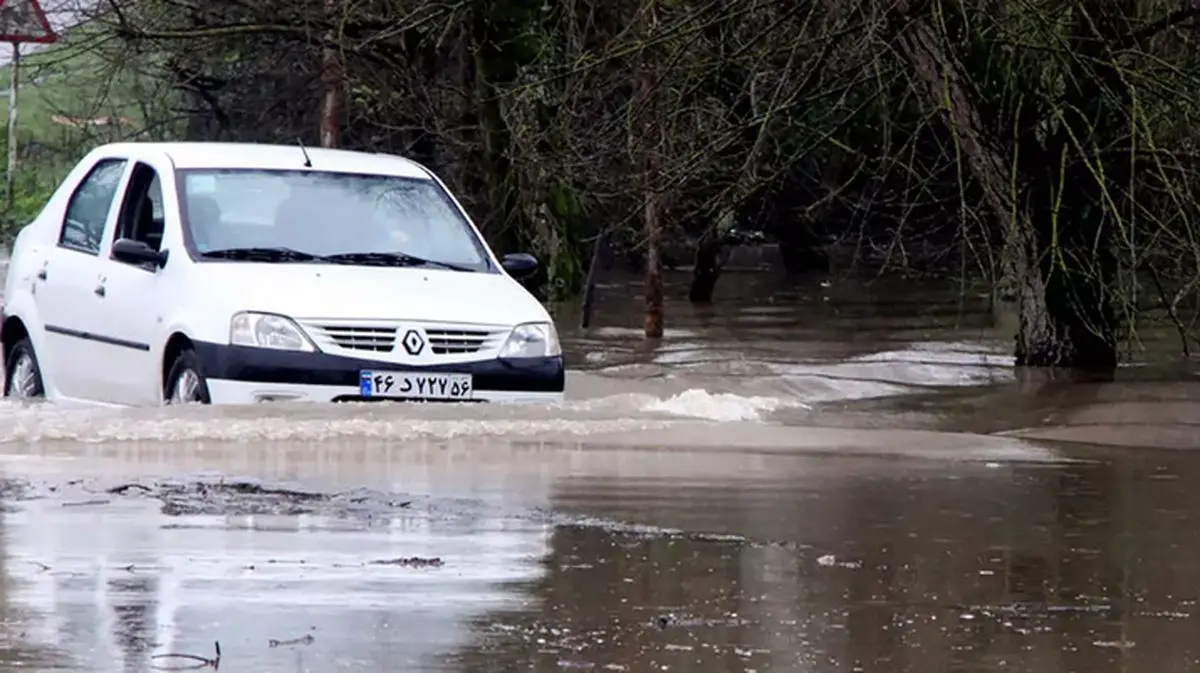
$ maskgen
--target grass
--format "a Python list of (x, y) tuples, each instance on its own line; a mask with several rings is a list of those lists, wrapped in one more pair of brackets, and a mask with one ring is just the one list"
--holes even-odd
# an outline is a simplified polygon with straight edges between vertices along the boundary
[[(135, 53), (98, 23), (84, 23), (61, 35), (58, 43), (44, 47), (23, 46), (18, 73), (18, 189), (13, 210), (0, 217), (0, 238), (7, 238), (40, 210), (42, 204), (74, 164), (92, 147), (107, 142), (148, 135), (159, 139), (170, 132), (161, 121), (170, 119), (173, 96), (165, 83), (148, 72), (154, 57)], [(8, 92), (12, 77), (11, 63), (0, 67), (0, 91)], [(125, 124), (96, 124), (86, 121), (104, 117), (128, 120)], [(0, 138), (0, 151), (7, 157), (7, 138)], [(67, 120), (78, 120), (82, 123), (73, 125)]]
[[(135, 71), (137, 64), (123, 52), (123, 45), (102, 28), (85, 24), (60, 37), (60, 42), (33, 51), (33, 46), (22, 47), (29, 52), (21, 57), (19, 77), (19, 118), (22, 128), (36, 142), (47, 142), (63, 135), (64, 126), (53, 121), (52, 116), (87, 118), (105, 116), (123, 116), (135, 121), (141, 128), (147, 122), (143, 104), (153, 92), (146, 84), (147, 77)], [(7, 91), (10, 86), (12, 71), (9, 63), (0, 70), (0, 90)]]

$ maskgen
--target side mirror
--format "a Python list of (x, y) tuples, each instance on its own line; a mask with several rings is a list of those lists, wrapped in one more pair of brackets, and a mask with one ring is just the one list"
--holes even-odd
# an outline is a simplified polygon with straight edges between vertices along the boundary
[(153, 264), (158, 268), (164, 267), (167, 262), (168, 256), (167, 251), (157, 251), (144, 242), (126, 238), (120, 238), (113, 243), (112, 252), (113, 259), (122, 262), (136, 265)]
[(515, 277), (527, 276), (532, 273), (538, 268), (539, 262), (534, 256), (527, 253), (512, 253), (505, 255), (502, 259), (502, 266), (507, 272)]

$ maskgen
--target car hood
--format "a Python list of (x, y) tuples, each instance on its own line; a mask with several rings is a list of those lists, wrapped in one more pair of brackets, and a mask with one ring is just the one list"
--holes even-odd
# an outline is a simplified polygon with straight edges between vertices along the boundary
[(274, 313), (302, 319), (377, 319), (505, 325), (548, 320), (548, 314), (538, 301), (510, 277), (496, 273), (462, 272), (438, 269), (297, 264), (219, 263), (200, 264), (203, 291), (227, 299), (232, 312), (247, 310)]

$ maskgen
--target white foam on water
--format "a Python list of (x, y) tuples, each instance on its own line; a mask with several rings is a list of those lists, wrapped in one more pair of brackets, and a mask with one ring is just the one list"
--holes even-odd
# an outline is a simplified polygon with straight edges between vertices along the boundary
[(628, 376), (622, 372), (573, 372), (568, 381), (568, 390), (575, 398), (567, 405), (578, 410), (618, 412), (642, 412), (721, 421), (766, 419), (771, 412), (789, 409), (809, 409), (820, 403), (885, 397), (921, 392), (918, 387), (868, 380), (822, 375), (780, 376), (770, 364), (759, 364), (760, 371), (739, 371), (735, 373), (685, 372), (679, 371), (653, 376)]
[(784, 400), (779, 398), (755, 396), (749, 397), (726, 393), (711, 393), (702, 389), (690, 389), (668, 398), (649, 401), (641, 407), (643, 411), (656, 412), (715, 421), (751, 421), (760, 420), (764, 413), (768, 413), (784, 407), (805, 408), (809, 406), (798, 400)]
[(968, 342), (917, 342), (898, 348), (889, 348), (827, 361), (790, 360), (777, 354), (769, 357), (738, 357), (733, 351), (707, 348), (700, 344), (677, 344), (667, 352), (682, 356), (676, 362), (660, 353), (655, 362), (635, 362), (612, 365), (597, 371), (571, 373), (567, 387), (574, 397), (591, 398), (596, 408), (615, 408), (621, 404), (628, 410), (722, 421), (764, 420), (773, 410), (810, 408), (818, 404), (892, 397), (928, 392), (932, 388), (949, 388), (1012, 382), (1011, 356), (996, 345)]
[(74, 440), (84, 442), (147, 441), (318, 441), (339, 438), (404, 440), (485, 437), (579, 436), (665, 427), (672, 419), (738, 423), (762, 423), (782, 409), (807, 409), (817, 403), (906, 394), (915, 390), (912, 386), (892, 382), (796, 372), (784, 377), (767, 369), (719, 373), (672, 372), (657, 376), (569, 372), (567, 402), (551, 405), (327, 404), (265, 404), (230, 407), (185, 407), (145, 409), (126, 409), (57, 404), (23, 405), (0, 401), (0, 442), (34, 442), (46, 440)]
[(981, 344), (965, 342), (915, 342), (907, 345), (904, 349), (881, 351), (850, 357), (847, 361), (902, 362), (917, 362), (933, 364), (1003, 367), (1011, 367), (1014, 361), (1012, 353), (1005, 349), (985, 347)]
[(830, 402), (862, 400), (911, 394), (920, 390), (915, 386), (870, 380), (847, 378), (818, 374), (792, 374), (779, 377), (779, 385), (795, 391), (796, 395), (806, 400), (808, 405)]
[(344, 438), (407, 440), (498, 436), (584, 435), (668, 427), (668, 422), (651, 419), (567, 419), (545, 418), (442, 419), (395, 415), (388, 417), (358, 415), (347, 409), (337, 418), (293, 405), (285, 409), (254, 408), (258, 415), (250, 416), (247, 409), (211, 407), (197, 411), (192, 409), (112, 410), (89, 411), (49, 409), (52, 405), (47, 404), (36, 410), (28, 408), (6, 414), (0, 424), (0, 442), (32, 442), (52, 440), (72, 440), (87, 443), (126, 441), (316, 441)]
[(1011, 354), (973, 344), (972, 343), (912, 343), (901, 349), (883, 350), (849, 357), (841, 361), (816, 363), (766, 363), (766, 367), (776, 375), (801, 386), (822, 385), (817, 382), (824, 378), (827, 397), (819, 401), (881, 397), (910, 393), (928, 387), (959, 387), (1012, 382), (1014, 377)]
[(674, 419), (695, 419), (719, 422), (756, 422), (778, 408), (804, 406), (799, 400), (711, 392), (701, 389), (691, 389), (675, 394), (621, 393), (552, 405), (270, 404), (238, 406), (129, 409), (46, 403), (27, 405), (0, 401), (0, 443), (72, 440), (87, 443), (135, 441), (173, 442), (178, 441), (321, 441), (354, 438), (401, 441), (489, 437), (578, 437), (598, 434), (670, 428)]
[(586, 422), (570, 421), (434, 421), (362, 422), (351, 420), (317, 422), (278, 418), (266, 418), (255, 421), (222, 422), (218, 419), (209, 422), (166, 419), (159, 421), (143, 421), (95, 423), (88, 425), (44, 425), (19, 423), (0, 432), (0, 442), (59, 440), (72, 440), (87, 443), (118, 441), (285, 441), (292, 440), (315, 441), (353, 437), (367, 439), (411, 440), (432, 438), (451, 439), (465, 437), (506, 436), (574, 435), (666, 427), (661, 423), (609, 421)]
[(667, 368), (645, 364), (596, 372), (569, 371), (566, 403), (548, 405), (333, 404), (265, 404), (244, 406), (126, 409), (54, 404), (22, 405), (0, 401), (0, 443), (73, 440), (87, 443), (133, 441), (316, 441), (351, 438), (397, 440), (552, 436), (571, 437), (668, 428), (671, 422), (696, 421), (761, 424), (779, 417), (774, 412), (811, 407), (823, 403), (903, 395), (936, 386), (966, 385), (1005, 376), (994, 356), (976, 345), (915, 344), (910, 348), (869, 354), (826, 364), (782, 363), (728, 358)]
[(91, 443), (117, 441), (316, 441), (340, 438), (406, 440), (496, 436), (500, 437), (575, 436), (670, 427), (672, 418), (728, 422), (757, 422), (776, 409), (806, 407), (799, 399), (708, 392), (702, 389), (689, 389), (676, 394), (659, 396), (641, 393), (624, 393), (551, 405), (495, 405), (483, 406), (419, 405), (325, 405), (279, 404), (245, 406), (127, 409), (50, 404), (23, 405), (0, 401), (0, 443), (69, 440)]

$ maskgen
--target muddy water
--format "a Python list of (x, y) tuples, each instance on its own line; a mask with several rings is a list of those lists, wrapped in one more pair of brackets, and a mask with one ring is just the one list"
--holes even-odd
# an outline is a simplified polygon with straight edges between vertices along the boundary
[(1008, 365), (1009, 342), (978, 299), (935, 288), (805, 284), (764, 289), (763, 278), (727, 284), (715, 309), (671, 306), (671, 329), (662, 345), (637, 340), (627, 287), (606, 287), (592, 331), (564, 330), (572, 366), (567, 403), (552, 408), (343, 405), (137, 410), (0, 405), (0, 670), (143, 671), (192, 666), (229, 671), (489, 670), (762, 671), (1182, 671), (1200, 667), (1200, 648), (1193, 644), (1200, 577), (1187, 524), (1195, 502), (1197, 391), (1193, 369), (1173, 357), (1170, 335), (1147, 333), (1139, 360), (1111, 382), (1075, 383), (1018, 376)]

